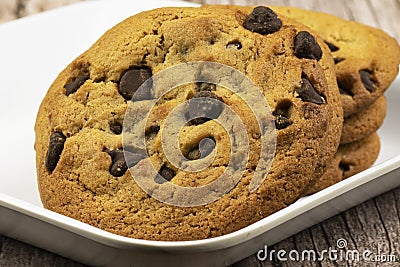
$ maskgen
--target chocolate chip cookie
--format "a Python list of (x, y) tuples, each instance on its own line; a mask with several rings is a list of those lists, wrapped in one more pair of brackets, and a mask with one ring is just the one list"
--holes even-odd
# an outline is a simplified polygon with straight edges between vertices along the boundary
[(382, 124), (386, 115), (386, 101), (385, 96), (382, 96), (369, 107), (363, 110), (344, 119), (342, 134), (340, 143), (343, 144), (350, 143), (364, 138), (370, 135), (378, 130)]
[[(307, 27), (277, 14), (267, 7), (246, 8), (236, 7), (208, 7), (204, 8), (163, 8), (140, 13), (125, 20), (106, 32), (96, 43), (67, 66), (54, 81), (40, 106), (35, 127), (36, 137), (35, 143), (39, 191), (44, 207), (116, 234), (134, 238), (157, 240), (191, 240), (215, 237), (243, 228), (289, 205), (298, 199), (321, 174), (335, 153), (339, 143), (343, 119), (340, 97), (335, 77), (334, 62), (327, 45)], [(166, 186), (201, 189), (215, 182), (225, 174), (228, 180), (237, 173), (234, 166), (246, 159), (239, 179), (230, 190), (211, 202), (198, 205), (173, 205), (152, 197), (155, 193), (167, 200), (197, 201), (193, 195), (162, 191)], [(165, 151), (170, 146), (184, 158), (184, 163), (189, 165), (211, 160), (210, 164), (196, 171), (177, 167)], [(270, 159), (273, 163), (254, 190), (249, 190), (261, 162)], [(167, 92), (162, 91), (173, 81), (187, 78), (186, 68), (196, 67), (192, 83), (182, 82)], [(248, 139), (248, 148), (236, 145), (243, 134)], [(261, 102), (262, 109), (269, 108), (260, 121), (256, 114)], [(233, 79), (235, 91), (223, 85), (225, 79)], [(136, 136), (142, 137), (140, 142), (125, 145), (125, 141)], [(263, 139), (275, 143), (274, 149), (266, 150)], [(248, 101), (249, 91), (259, 96), (256, 102)], [(245, 79), (249, 80), (259, 89), (252, 91)], [(164, 138), (177, 135), (176, 141), (164, 142)], [(148, 108), (150, 112), (142, 119), (140, 111)], [(216, 188), (207, 195), (217, 195), (221, 188)], [(229, 68), (229, 74), (219, 75), (222, 69)], [(245, 131), (236, 131), (240, 125), (245, 126)], [(130, 131), (134, 126), (143, 131)], [(238, 156), (231, 157), (232, 151), (236, 151)], [(149, 186), (146, 190), (139, 182)], [(180, 71), (171, 73), (176, 67)]]
[[(337, 110), (337, 108), (334, 112), (332, 123), (337, 126), (331, 127), (329, 131), (333, 131), (327, 133), (327, 138), (324, 143), (321, 153), (321, 160), (317, 160), (317, 164), (319, 167), (315, 168), (314, 172), (317, 177), (322, 176), (322, 175), (327, 167), (325, 163), (325, 158), (330, 157), (333, 148), (332, 144), (335, 144), (336, 132), (338, 128), (342, 128), (343, 122), (342, 113), (344, 112), (341, 110)], [(309, 59), (317, 57), (320, 53), (319, 49), (314, 47), (315, 41), (313, 38), (309, 38), (309, 31), (299, 33), (295, 39), (295, 45), (294, 49), (295, 51), (295, 55), (301, 51), (305, 54), (307, 54)], [(225, 9), (230, 9), (237, 10), (238, 8), (237, 6), (225, 5), (205, 5), (201, 8), (208, 8), (213, 9), (217, 7)], [(296, 44), (296, 40), (302, 39), (306, 41), (303, 42), (309, 44), (310, 48), (303, 48), (301, 44)], [(241, 12), (251, 13), (252, 7), (240, 7)], [(337, 98), (337, 91), (333, 90), (331, 93), (333, 97)], [(317, 35), (314, 33), (315, 37)], [(324, 42), (326, 45), (328, 43)], [(300, 57), (302, 56), (296, 55)]]
[(377, 133), (373, 133), (373, 134), (363, 139), (351, 143), (340, 145), (336, 154), (328, 168), (322, 177), (317, 182), (307, 193), (308, 194), (315, 193), (328, 187), (349, 177), (367, 169), (375, 162), (378, 157), (380, 149), (380, 141)]
[(334, 57), (337, 70), (337, 79), (342, 98), (344, 112), (344, 116), (347, 117), (360, 111), (374, 102), (383, 94), (398, 74), (400, 59), (400, 47), (397, 41), (382, 31), (353, 21), (348, 21), (328, 14), (289, 7), (272, 7), (276, 12), (294, 19), (308, 26), (317, 32), (325, 41), (328, 45)]

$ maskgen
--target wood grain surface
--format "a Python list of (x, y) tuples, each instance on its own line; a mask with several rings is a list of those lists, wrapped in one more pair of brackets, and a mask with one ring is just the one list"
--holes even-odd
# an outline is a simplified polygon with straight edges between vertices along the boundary
[[(237, 267), (268, 266), (379, 266), (389, 267), (400, 265), (400, 187), (350, 209), (286, 239), (269, 248), (269, 251), (276, 250), (295, 251), (312, 250), (317, 252), (318, 258), (325, 249), (336, 248), (338, 240), (344, 239), (347, 243), (346, 251), (371, 251), (372, 255), (381, 255), (380, 259), (375, 262), (366, 262), (361, 259), (357, 261), (341, 259), (330, 259), (326, 256), (323, 260), (289, 261), (280, 261), (275, 252), (273, 260), (259, 261), (255, 255), (249, 257), (233, 265)], [(333, 1), (313, 0), (256, 0), (252, 1), (238, 0), (192, 0), (196, 3), (254, 5), (263, 4), (288, 5), (327, 12), (345, 18), (358, 21), (384, 30), (400, 41), (400, 0), (337, 0)], [(52, 253), (7, 237), (0, 235), (0, 266), (85, 266)], [(0, 0), (0, 22), (8, 21), (46, 10), (84, 0)], [(396, 262), (392, 261), (395, 256)]]

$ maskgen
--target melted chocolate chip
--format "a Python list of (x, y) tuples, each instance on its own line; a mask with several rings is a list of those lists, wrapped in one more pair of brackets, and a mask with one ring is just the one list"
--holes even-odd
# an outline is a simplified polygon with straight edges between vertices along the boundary
[(112, 163), (110, 168), (109, 171), (113, 176), (118, 177), (122, 176), (125, 173), (128, 168), (127, 164), (125, 160), (124, 153), (122, 149), (118, 149), (116, 150), (106, 150), (106, 151), (110, 156), (112, 160)]
[(344, 58), (336, 57), (334, 57), (334, 63), (337, 64), (345, 60)]
[(339, 50), (339, 47), (338, 47), (332, 43), (325, 41), (325, 42), (328, 46), (331, 52), (335, 52)]
[(216, 85), (211, 83), (201, 82), (200, 83), (196, 83), (196, 91), (200, 92), (203, 91), (215, 91), (216, 89)]
[(339, 169), (343, 172), (349, 171), (350, 169), (350, 164), (343, 162), (342, 160), (339, 164)]
[(320, 95), (319, 94), (309, 80), (305, 78), (302, 79), (301, 87), (296, 89), (296, 91), (301, 99), (306, 102), (311, 102), (317, 104), (321, 104), (325, 103), (324, 98)]
[(292, 122), (290, 119), (290, 115), (292, 106), (292, 102), (289, 100), (281, 100), (277, 105), (275, 109), (272, 114), (273, 114), (275, 118), (274, 120), (276, 129), (280, 130), (286, 128), (292, 124)]
[(339, 86), (339, 90), (340, 94), (350, 96), (352, 97), (353, 95), (351, 92)]
[(66, 141), (66, 137), (60, 132), (53, 132), (50, 137), (49, 148), (47, 152), (46, 158), (45, 165), (48, 170), (52, 172), (55, 168), (60, 158), (60, 156), (63, 150), (65, 141)]
[(203, 123), (208, 120), (218, 118), (222, 112), (224, 107), (222, 102), (218, 101), (213, 101), (209, 99), (218, 99), (212, 92), (206, 91), (202, 91), (195, 94), (194, 98), (190, 100), (188, 113), (187, 115), (189, 119), (197, 117), (196, 119), (192, 119), (191, 122), (195, 124), (199, 124)]
[(282, 21), (278, 17), (276, 13), (271, 9), (267, 7), (261, 6), (257, 6), (252, 12), (246, 19), (243, 25), (243, 27), (253, 32), (264, 34), (270, 34), (278, 31), (282, 26)]
[(160, 170), (158, 175), (155, 178), (155, 182), (159, 184), (166, 183), (164, 182), (171, 181), (174, 176), (176, 175), (174, 171), (173, 170), (169, 168), (164, 165), (163, 165)]
[(83, 74), (77, 77), (71, 82), (64, 85), (64, 87), (66, 90), (66, 95), (68, 96), (71, 94), (76, 92), (85, 82), (85, 81), (89, 79), (89, 75), (87, 74)]
[(213, 138), (204, 138), (206, 139), (202, 139), (197, 147), (190, 151), (186, 157), (190, 160), (195, 160), (207, 157), (215, 148), (215, 139)]
[(189, 152), (186, 156), (187, 159), (192, 160), (197, 160), (201, 158), (201, 153), (199, 149), (200, 148), (195, 148)]
[(292, 124), (292, 122), (287, 118), (282, 115), (278, 115), (280, 114), (274, 116), (275, 118), (274, 120), (276, 129), (280, 130), (286, 128)]
[(305, 31), (299, 31), (295, 37), (294, 44), (294, 53), (296, 57), (300, 58), (315, 59), (318, 61), (322, 58), (322, 51), (319, 45), (316, 41), (315, 39), (309, 32)]
[(364, 86), (369, 92), (373, 92), (375, 90), (375, 86), (373, 81), (372, 80), (372, 76), (371, 72), (370, 72), (366, 70), (360, 70), (359, 72), (361, 80), (361, 81)]
[(122, 124), (116, 121), (114, 121), (114, 122), (110, 124), (110, 130), (115, 134), (119, 135), (121, 134), (123, 129)]
[(337, 77), (337, 81), (340, 93), (343, 95), (351, 96), (351, 98), (354, 94), (352, 93), (354, 86), (355, 82), (357, 81), (357, 77), (354, 76), (356, 75), (350, 74), (346, 74), (348, 75), (343, 75), (339, 77)]
[(141, 90), (136, 94), (135, 94), (141, 85), (152, 76), (152, 72), (149, 68), (143, 67), (145, 68), (139, 68), (131, 69), (125, 72), (121, 78), (119, 85), (118, 91), (123, 98), (127, 100), (139, 101), (149, 99), (151, 98), (150, 88), (146, 88), (145, 90)]
[(146, 134), (150, 135), (154, 135), (158, 133), (160, 130), (160, 126), (158, 125), (151, 125), (147, 133), (146, 131)]
[(199, 125), (204, 123), (210, 120), (209, 118), (195, 118), (197, 119), (193, 119), (189, 121), (188, 125)]
[(240, 50), (242, 48), (242, 44), (238, 41), (233, 41), (235, 42), (231, 42), (226, 45), (226, 48), (229, 49), (233, 49)]
[(158, 125), (152, 125), (146, 130), (145, 135), (146, 141), (153, 140), (154, 140), (154, 137), (155, 139), (157, 135), (160, 130), (160, 126)]

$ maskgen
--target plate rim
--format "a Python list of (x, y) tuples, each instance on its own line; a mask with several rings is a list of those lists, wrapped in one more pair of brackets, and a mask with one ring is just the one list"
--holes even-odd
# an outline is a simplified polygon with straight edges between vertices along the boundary
[[(53, 225), (103, 244), (112, 246), (116, 248), (132, 249), (137, 247), (169, 251), (208, 251), (222, 249), (234, 246), (252, 239), (297, 216), (347, 192), (390, 172), (400, 168), (400, 154), (388, 160), (387, 160), (349, 178), (312, 195), (302, 199), (277, 212), (262, 219), (246, 227), (232, 233), (221, 236), (208, 239), (188, 241), (156, 241), (130, 238), (111, 233), (63, 215), (54, 212), (0, 192), (0, 206), (4, 207)], [(73, 9), (80, 5), (90, 5), (99, 3), (112, 2), (110, 1), (93, 1), (80, 2), (64, 7), (12, 21), (0, 24), (0, 31), (6, 27), (21, 23), (26, 23), (39, 17), (43, 18), (49, 14), (57, 13), (59, 10), (69, 8)], [(172, 1), (169, 0), (162, 3), (181, 3), (194, 6), (199, 6), (195, 4), (176, 0)], [(159, 3), (160, 1), (152, 0), (148, 2)], [(400, 82), (400, 74), (395, 78)], [(116, 0), (123, 2), (125, 0)]]

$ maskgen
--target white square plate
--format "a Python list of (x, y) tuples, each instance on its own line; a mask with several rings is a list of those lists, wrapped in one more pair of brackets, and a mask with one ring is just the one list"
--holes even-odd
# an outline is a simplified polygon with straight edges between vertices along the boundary
[(400, 143), (397, 132), (400, 110), (400, 77), (398, 77), (386, 94), (388, 102), (388, 114), (384, 124), (379, 131), (382, 145), (380, 156), (374, 166), (365, 171), (309, 197), (303, 198), (290, 206), (262, 220), (239, 231), (221, 237), (205, 240), (181, 242), (163, 242), (132, 239), (112, 234), (44, 209), (40, 202), (36, 182), (33, 128), (38, 107), (48, 88), (57, 75), (68, 63), (85, 50), (109, 28), (125, 18), (141, 11), (163, 6), (195, 6), (191, 3), (172, 1), (138, 1), (119, 0), (117, 1), (93, 1), (85, 2), (0, 25), (0, 77), (1, 83), (0, 116), (2, 127), (0, 142), (0, 233), (13, 237), (87, 264), (94, 265), (130, 266), (134, 265), (205, 266), (228, 265), (256, 252), (265, 245), (270, 245), (344, 210), (388, 190), (400, 185)]

